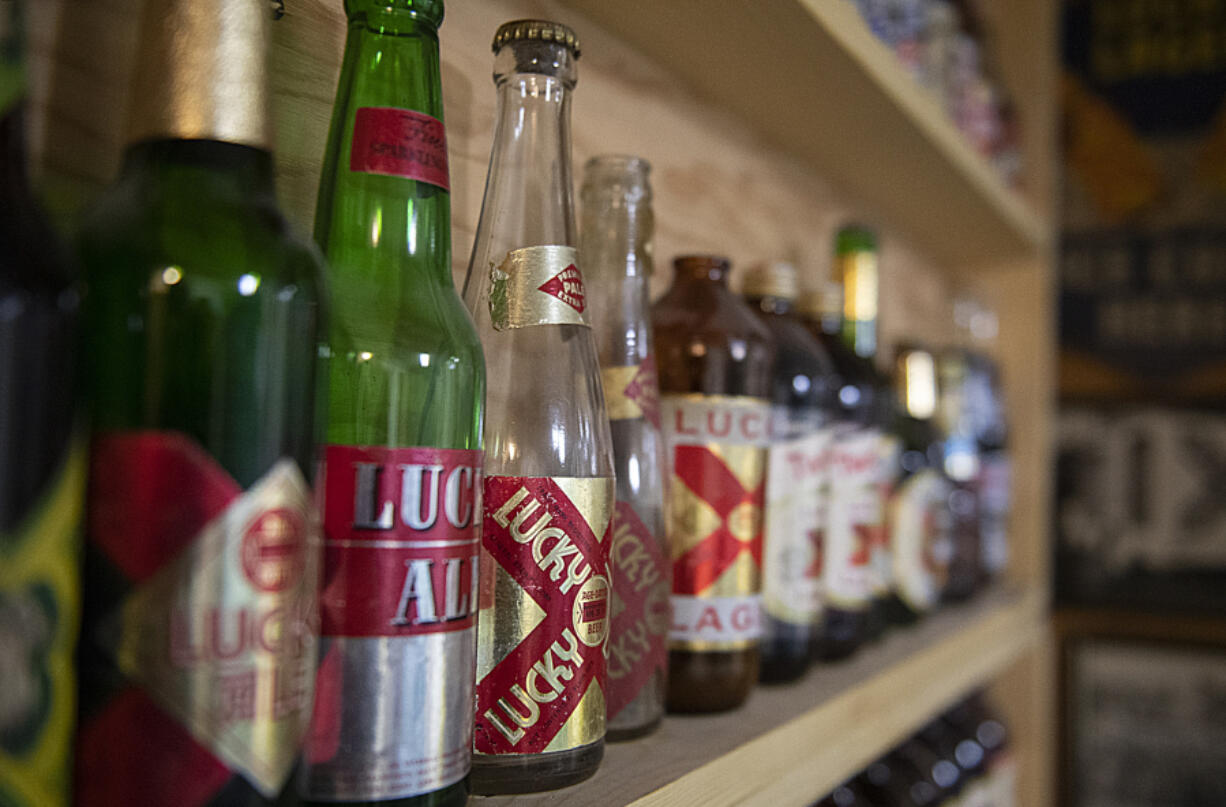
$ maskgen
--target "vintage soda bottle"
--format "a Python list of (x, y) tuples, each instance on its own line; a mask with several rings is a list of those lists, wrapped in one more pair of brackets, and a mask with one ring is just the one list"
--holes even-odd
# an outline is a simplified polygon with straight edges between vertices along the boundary
[(485, 440), (484, 518), (480, 567), (473, 786), (481, 794), (546, 790), (578, 782), (595, 772), (603, 755), (606, 720), (606, 651), (610, 605), (608, 562), (615, 499), (612, 443), (583, 277), (576, 250), (569, 125), (579, 46), (571, 29), (549, 21), (531, 20), (506, 23), (494, 35), (494, 79), (497, 90), (496, 126), (487, 183), (463, 296), (485, 348), (488, 381)]
[(894, 622), (908, 623), (929, 612), (938, 604), (946, 585), (952, 552), (950, 532), (949, 495), (953, 489), (945, 475), (943, 443), (933, 421), (937, 404), (935, 360), (928, 350), (904, 346), (899, 351), (896, 363), (896, 388), (901, 407), (895, 430), (904, 444), (899, 460), (902, 477), (889, 502), (889, 520), (892, 538), (893, 590), (891, 617)]
[(825, 350), (794, 313), (794, 305), (799, 292), (795, 269), (789, 264), (779, 262), (751, 267), (743, 284), (743, 296), (777, 342), (776, 362), (771, 382), (772, 430), (766, 481), (763, 562), (764, 633), (761, 646), (761, 680), (770, 682), (787, 681), (800, 677), (807, 668), (821, 626), (822, 610), (822, 545), (826, 518), (829, 478), (827, 471), (833, 435), (833, 396), (836, 390), (834, 368)]
[(673, 569), (668, 698), (668, 709), (683, 712), (707, 712), (734, 708), (745, 700), (759, 675), (762, 534), (771, 390), (775, 345), (769, 331), (728, 287), (730, 263), (717, 256), (683, 256), (674, 260), (674, 282), (666, 294), (651, 307), (657, 347), (663, 429), (670, 472), (667, 538)]
[(317, 657), (319, 526), (308, 481), (316, 466), (314, 418), (322, 264), (314, 247), (293, 237), (275, 202), (265, 64), (270, 8), (250, 0), (167, 0), (147, 6), (141, 25), (129, 133), (121, 174), (90, 213), (78, 238), (85, 282), (86, 385), (93, 404), (81, 662), (82, 692), (77, 760), (78, 805), (261, 805), (294, 801), (292, 775), (310, 719)]
[(0, 799), (12, 807), (65, 807), (70, 801), (73, 729), (76, 722), (75, 652), (80, 614), (80, 518), (83, 506), (86, 462), (76, 378), (80, 295), (72, 254), (41, 209), (30, 181), (26, 143), (26, 84), (21, 60), (20, 3), (0, 4), (0, 312), (0, 481), (0, 652), (4, 693), (0, 700)]
[(611, 551), (612, 603), (608, 666), (608, 739), (632, 739), (656, 728), (664, 712), (671, 571), (664, 543), (665, 469), (653, 337), (648, 316), (650, 279), (653, 267), (650, 244), (653, 227), (648, 162), (637, 157), (603, 156), (587, 161), (582, 191), (581, 261), (590, 296), (603, 302), (591, 310), (616, 463), (617, 497)]
[(438, 28), (444, 14), (441, 0), (391, 4), (383, 0), (347, 0), (348, 34), (316, 213), (316, 239), (329, 257), (332, 305), (324, 354), (330, 373), (320, 490), (325, 544), (321, 615), (321, 657), (314, 716), (303, 767), (302, 792), (312, 804), (448, 805), (465, 803), (471, 755), (481, 480), (480, 446), (484, 377), (481, 343), (452, 281), (448, 161), (440, 85)]

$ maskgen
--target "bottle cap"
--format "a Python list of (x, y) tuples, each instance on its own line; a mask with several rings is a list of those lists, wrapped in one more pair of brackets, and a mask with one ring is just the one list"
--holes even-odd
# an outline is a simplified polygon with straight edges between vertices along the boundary
[(517, 20), (505, 23), (499, 27), (493, 39), (492, 50), (496, 53), (505, 45), (513, 42), (537, 40), (557, 43), (569, 49), (573, 57), (578, 59), (580, 55), (580, 44), (577, 36), (573, 30), (567, 26), (557, 22), (542, 20)]
[(841, 228), (836, 235), (836, 254), (843, 255), (854, 252), (875, 252), (877, 248), (876, 235), (870, 228), (857, 224), (849, 224)]
[(742, 294), (747, 297), (772, 297), (792, 301), (798, 297), (799, 291), (795, 268), (788, 262), (775, 262), (758, 264), (751, 267), (744, 278)]

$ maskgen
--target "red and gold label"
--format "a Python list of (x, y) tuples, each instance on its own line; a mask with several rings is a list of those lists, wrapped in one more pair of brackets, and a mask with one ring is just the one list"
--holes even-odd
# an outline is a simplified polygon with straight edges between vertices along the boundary
[(475, 749), (478, 754), (521, 754), (559, 751), (587, 745), (604, 737), (606, 712), (606, 660), (611, 591), (607, 568), (612, 537), (613, 478), (514, 477), (492, 476), (485, 478), (478, 635)]
[(582, 274), (577, 265), (577, 251), (571, 246), (549, 245), (520, 248), (508, 252), (500, 264), (491, 268), (491, 285), (489, 306), (493, 327), (498, 331), (541, 325), (563, 324), (590, 327), (586, 314), (586, 295)]
[(601, 372), (607, 412), (610, 420), (625, 420), (643, 418), (657, 429), (661, 428), (657, 371), (655, 366), (654, 357), (649, 355), (638, 365), (608, 367), (602, 368)]
[(667, 540), (673, 566), (671, 648), (695, 651), (721, 651), (753, 647), (761, 636), (761, 577), (764, 494), (770, 424), (770, 406), (759, 398), (735, 396), (666, 395), (660, 403), (671, 476)]
[[(307, 485), (293, 460), (280, 460), (246, 491), (192, 439), (177, 433), (151, 431), (108, 435), (94, 441), (88, 527), (89, 543), (108, 565), (104, 591), (116, 607), (93, 616), (86, 640), (105, 655), (124, 681), (87, 709), (89, 717), (79, 731), (78, 775), (80, 804), (188, 805), (208, 802), (237, 774), (268, 799), (281, 793), (300, 750), (310, 715), (317, 650), (318, 524)], [(138, 762), (142, 775), (116, 760), (116, 754)]]
[(669, 565), (658, 538), (652, 535), (629, 502), (617, 501), (614, 519), (611, 564), (613, 581), (612, 620), (608, 664), (609, 689), (608, 714), (610, 721), (633, 701), (656, 673), (664, 671), (667, 661), (666, 639), (670, 623), (669, 589), (670, 585)]
[(860, 429), (842, 432), (835, 440), (831, 457), (831, 495), (823, 561), (823, 581), (828, 604), (849, 610), (866, 610), (872, 601), (873, 587), (872, 550), (885, 530), (885, 509), (878, 483), (880, 471), (880, 440), (876, 430)]
[(324, 492), (324, 581), (321, 599), (321, 633), (325, 636), (407, 636), (465, 630), (474, 623), (481, 483), (481, 452), (424, 448), (388, 448), (327, 445), (322, 484)]
[(381, 107), (363, 107), (356, 110), (350, 156), (350, 171), (406, 178), (426, 182), (449, 191), (449, 170), (444, 122), (426, 114), (408, 109)]

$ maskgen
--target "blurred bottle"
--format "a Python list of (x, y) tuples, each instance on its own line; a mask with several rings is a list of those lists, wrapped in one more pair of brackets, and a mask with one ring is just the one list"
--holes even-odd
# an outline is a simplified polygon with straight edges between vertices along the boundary
[[(494, 80), (497, 90), (496, 126), (482, 209), (463, 293), (485, 350), (488, 384), (485, 423), (485, 473), (473, 772), (473, 791), (483, 794), (530, 792), (557, 788), (583, 780), (596, 771), (604, 751), (609, 590), (608, 563), (615, 495), (613, 451), (583, 275), (578, 263), (570, 153), (570, 102), (575, 85), (579, 43), (570, 28), (549, 21), (523, 20), (502, 24), (494, 37)], [(536, 668), (555, 670), (545, 682)]]
[(876, 807), (876, 803), (868, 799), (862, 791), (856, 780), (851, 780), (836, 788), (825, 798), (818, 802), (814, 807)]
[(826, 517), (829, 477), (827, 472), (833, 435), (834, 367), (824, 349), (793, 312), (798, 288), (794, 267), (783, 262), (752, 267), (743, 283), (743, 295), (778, 344), (772, 383), (772, 430), (766, 484), (766, 508), (764, 520), (763, 574), (764, 632), (761, 648), (761, 680), (773, 683), (799, 678), (807, 668), (822, 622), (822, 543)]
[(959, 796), (963, 783), (961, 770), (954, 760), (945, 756), (916, 735), (897, 748), (897, 755), (908, 764), (899, 767), (910, 774), (905, 789), (917, 806), (932, 804), (944, 804)]
[(671, 574), (665, 547), (665, 466), (653, 338), (648, 317), (650, 280), (653, 269), (651, 246), (653, 227), (648, 162), (635, 157), (605, 156), (587, 161), (582, 192), (581, 262), (592, 298), (603, 302), (592, 310), (593, 333), (596, 339), (613, 443), (617, 488), (611, 555), (613, 591), (608, 667), (608, 739), (629, 739), (649, 733), (659, 724), (664, 711)]
[(972, 410), (967, 404), (968, 356), (962, 348), (951, 348), (941, 352), (938, 359), (939, 390), (938, 419), (944, 438), (944, 471), (953, 485), (948, 497), (953, 547), (945, 593), (946, 600), (957, 601), (968, 599), (978, 590), (981, 577), (980, 551), (981, 545), (979, 517), (978, 482), (980, 475), (980, 457)]
[(896, 386), (902, 407), (896, 429), (904, 444), (899, 462), (903, 476), (889, 503), (892, 544), (893, 580), (892, 617), (899, 622), (912, 622), (936, 607), (946, 586), (952, 551), (950, 532), (949, 497), (951, 486), (943, 471), (943, 444), (933, 422), (937, 404), (936, 366), (932, 354), (923, 349), (903, 347), (899, 350), (896, 366)]
[(772, 374), (775, 357), (775, 342), (750, 308), (728, 288), (730, 266), (726, 258), (687, 255), (674, 260), (674, 281), (668, 292), (651, 308), (657, 347), (666, 456), (671, 470), (667, 537), (673, 569), (668, 698), (670, 711), (707, 712), (732, 708), (743, 703), (759, 676), (762, 528)]
[(312, 804), (449, 805), (465, 803), (472, 742), (473, 681), (468, 672), (474, 665), (477, 555), (479, 549), (481, 472), (480, 435), (484, 382), (481, 344), (451, 279), (449, 176), (438, 55), (442, 0), (392, 6), (383, 0), (347, 0), (348, 36), (317, 206), (316, 238), (329, 259), (332, 296), (325, 360), (331, 370), (320, 488), (325, 537), (321, 662), (302, 792)]
[[(83, 684), (77, 759), (77, 802), (84, 805), (272, 804), (294, 799), (292, 777), (310, 716), (317, 659), (319, 527), (309, 483), (316, 466), (314, 408), (320, 330), (322, 261), (310, 243), (295, 239), (276, 205), (265, 63), (271, 8), (248, 0), (167, 0), (146, 6), (140, 29), (127, 145), (120, 177), (105, 191), (83, 225), (78, 241), (85, 277), (86, 378), (93, 405), (81, 663)], [(241, 626), (279, 624), (279, 642), (256, 641)]]
[(1008, 442), (1008, 423), (1005, 411), (1002, 385), (998, 367), (994, 361), (982, 354), (973, 354), (971, 358), (972, 377), (976, 379), (975, 388), (982, 391), (984, 416), (978, 422), (977, 437), (980, 456), (979, 475), (976, 483), (979, 508), (980, 550), (981, 573), (984, 580), (989, 581), (999, 578), (1007, 568), (1010, 556), (1008, 526), (1011, 505), (1012, 465)]
[(25, 125), (26, 84), (21, 59), (20, 4), (0, 3), (0, 502), (0, 733), (0, 801), (12, 807), (61, 807), (68, 804), (76, 690), (74, 654), (80, 615), (80, 525), (86, 462), (75, 378), (79, 300), (75, 267), (67, 248), (43, 213), (30, 184)]

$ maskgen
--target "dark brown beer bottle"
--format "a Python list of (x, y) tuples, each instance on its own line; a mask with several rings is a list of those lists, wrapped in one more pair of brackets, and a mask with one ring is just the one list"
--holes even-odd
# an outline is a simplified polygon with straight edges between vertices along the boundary
[(668, 698), (668, 709), (681, 712), (719, 711), (741, 705), (758, 677), (758, 645), (761, 635), (761, 587), (762, 527), (769, 416), (770, 383), (776, 348), (769, 331), (728, 287), (730, 264), (724, 257), (686, 256), (675, 259), (673, 286), (653, 308), (666, 456), (671, 472), (666, 536), (673, 569)]

